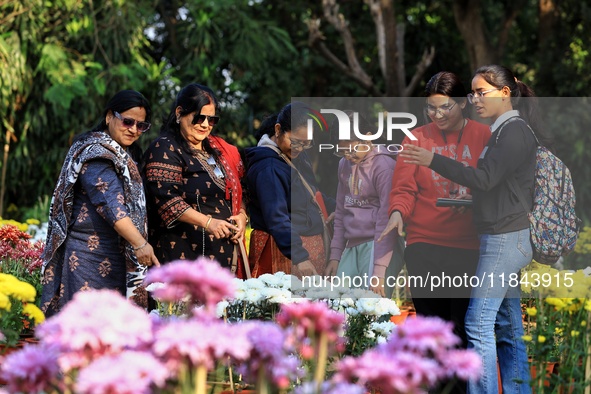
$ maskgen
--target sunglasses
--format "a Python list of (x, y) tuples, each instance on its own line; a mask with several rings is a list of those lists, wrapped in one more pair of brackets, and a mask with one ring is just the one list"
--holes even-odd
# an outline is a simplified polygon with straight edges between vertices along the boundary
[(224, 178), (224, 174), (217, 164), (214, 157), (213, 156), (209, 156), (207, 160), (207, 164), (213, 167), (214, 174), (217, 178), (222, 179)]
[(124, 117), (119, 113), (115, 111), (113, 113), (115, 117), (121, 121), (124, 127), (130, 129), (134, 126), (136, 126), (138, 132), (143, 133), (144, 133), (151, 128), (151, 123), (150, 122), (140, 121), (135, 120), (135, 119)]
[(200, 114), (195, 114), (193, 119), (191, 123), (194, 125), (197, 124), (201, 124), (207, 119), (209, 126), (214, 126), (219, 122), (220, 118), (219, 116), (212, 116)]

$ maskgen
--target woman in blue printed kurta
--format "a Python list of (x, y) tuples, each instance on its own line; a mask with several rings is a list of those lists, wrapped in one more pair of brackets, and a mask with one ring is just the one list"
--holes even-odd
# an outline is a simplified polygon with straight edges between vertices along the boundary
[(147, 307), (147, 295), (142, 283), (147, 266), (159, 263), (146, 239), (147, 233), (147, 220), (144, 191), (140, 174), (133, 156), (134, 143), (142, 133), (149, 129), (150, 108), (146, 99), (138, 92), (127, 90), (116, 94), (108, 103), (101, 121), (97, 127), (79, 137), (70, 148), (62, 169), (52, 200), (49, 222), (47, 244), (43, 256), (43, 286), (41, 306), (48, 317), (56, 313), (78, 292), (91, 289), (114, 289), (141, 306)]

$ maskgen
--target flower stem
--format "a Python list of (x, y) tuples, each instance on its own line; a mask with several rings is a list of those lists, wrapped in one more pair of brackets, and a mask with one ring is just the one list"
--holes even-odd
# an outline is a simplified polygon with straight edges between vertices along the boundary
[(263, 367), (260, 367), (258, 371), (257, 384), (257, 394), (267, 394), (269, 393), (267, 380), (266, 381), (265, 371)]
[(320, 389), (325, 377), (327, 360), (328, 356), (328, 337), (326, 333), (322, 332), (319, 339), (318, 346), (318, 358), (314, 377), (315, 383), (316, 381), (317, 392), (320, 392)]
[(197, 368), (196, 372), (195, 383), (195, 394), (206, 394), (207, 382), (207, 368), (203, 365), (199, 365)]

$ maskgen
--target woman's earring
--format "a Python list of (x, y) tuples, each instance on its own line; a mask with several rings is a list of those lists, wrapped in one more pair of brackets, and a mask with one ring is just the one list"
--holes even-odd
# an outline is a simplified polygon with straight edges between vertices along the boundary
[(176, 123), (179, 124), (180, 124), (180, 117), (177, 117), (176, 119)]

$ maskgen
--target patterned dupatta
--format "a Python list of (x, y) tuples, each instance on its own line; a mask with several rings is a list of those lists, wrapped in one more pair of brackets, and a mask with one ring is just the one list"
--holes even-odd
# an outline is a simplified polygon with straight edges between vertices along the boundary
[[(130, 218), (143, 237), (147, 238), (147, 221), (146, 200), (141, 176), (135, 163), (128, 153), (104, 131), (91, 131), (76, 141), (71, 147), (64, 162), (52, 199), (51, 203), (46, 246), (42, 256), (43, 262), (43, 272), (52, 259), (60, 259), (58, 250), (63, 244), (68, 234), (68, 230), (73, 220), (74, 186), (84, 164), (90, 160), (97, 159), (106, 159), (112, 162), (118, 175), (123, 182), (125, 204)], [(140, 286), (148, 267), (140, 265), (130, 244), (125, 241), (125, 254), (128, 268), (127, 289), (127, 297), (131, 298), (137, 286), (130, 287), (131, 282)]]
[(244, 167), (239, 153), (236, 147), (228, 143), (220, 137), (209, 135), (208, 138), (212, 147), (220, 151), (221, 155), (219, 159), (226, 172), (226, 198), (228, 201), (231, 197), (232, 207), (232, 215), (238, 215), (242, 202), (242, 187), (239, 179), (244, 175)]

